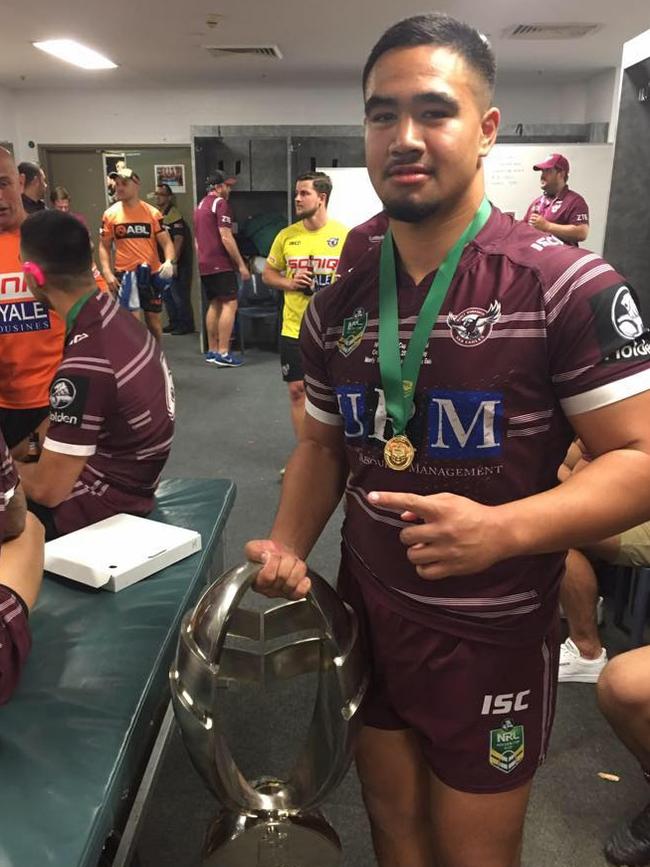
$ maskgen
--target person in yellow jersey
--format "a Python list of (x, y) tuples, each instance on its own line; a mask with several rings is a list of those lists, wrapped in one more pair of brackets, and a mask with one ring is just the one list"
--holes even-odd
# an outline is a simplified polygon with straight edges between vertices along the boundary
[(322, 172), (309, 172), (297, 177), (294, 200), (298, 221), (279, 232), (272, 245), (262, 276), (264, 283), (284, 293), (281, 339), (281, 362), (283, 379), (288, 385), (293, 428), (297, 438), (303, 420), (305, 395), (303, 369), (298, 340), (303, 316), (313, 294), (335, 281), (341, 252), (348, 232), (347, 226), (328, 217), (328, 204), (333, 184), (329, 176)]

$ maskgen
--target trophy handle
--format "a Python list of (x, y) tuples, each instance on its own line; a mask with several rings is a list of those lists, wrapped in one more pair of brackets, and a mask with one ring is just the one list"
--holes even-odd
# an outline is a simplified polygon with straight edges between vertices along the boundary
[[(217, 691), (229, 651), (223, 651), (230, 625), (238, 635), (237, 624), (245, 625), (242, 614), (249, 614), (248, 624), (259, 622), (254, 614), (239, 609), (240, 602), (257, 577), (263, 564), (248, 562), (227, 571), (204, 592), (193, 610), (183, 618), (176, 661), (170, 672), (173, 702), (191, 756), (198, 770), (223, 804), (231, 809), (261, 811), (308, 809), (319, 804), (346, 774), (351, 759), (353, 738), (360, 723), (357, 712), (367, 685), (356, 615), (324, 578), (313, 572), (308, 573), (313, 585), (306, 599), (280, 604), (266, 613), (275, 624), (276, 636), (306, 628), (319, 629), (321, 637), (303, 642), (293, 648), (298, 654), (313, 653), (313, 641), (320, 647), (319, 686), (312, 720), (307, 739), (287, 782), (272, 789), (256, 788), (247, 781), (237, 766), (213, 711), (218, 706)], [(258, 633), (244, 632), (249, 637), (259, 638), (264, 631), (263, 626)], [(291, 672), (296, 661), (295, 654), (286, 671)], [(284, 676), (281, 662), (274, 676)]]

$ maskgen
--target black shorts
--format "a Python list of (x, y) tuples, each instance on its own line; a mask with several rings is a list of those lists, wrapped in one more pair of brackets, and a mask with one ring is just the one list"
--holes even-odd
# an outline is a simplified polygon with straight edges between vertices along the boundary
[[(163, 293), (165, 282), (159, 277), (157, 272), (154, 272), (149, 275), (149, 279), (144, 281), (138, 279), (138, 292), (140, 304), (140, 308), (145, 312), (152, 313), (162, 313), (162, 307)], [(115, 276), (120, 284), (125, 272), (116, 271)]]
[(28, 499), (27, 506), (28, 511), (35, 515), (44, 527), (45, 533), (45, 541), (47, 542), (57, 538), (61, 535), (56, 527), (55, 518), (55, 509), (40, 504)]
[(49, 417), (50, 405), (32, 409), (18, 409), (0, 408), (0, 428), (9, 449), (11, 449), (31, 434), (45, 418)]
[(235, 300), (238, 295), (238, 285), (235, 273), (232, 271), (225, 271), (208, 275), (201, 275), (201, 285), (208, 301), (216, 300), (225, 301)]
[(299, 339), (283, 336), (281, 336), (280, 343), (280, 355), (282, 375), (283, 381), (288, 382), (302, 381), (304, 377), (302, 358), (299, 346)]

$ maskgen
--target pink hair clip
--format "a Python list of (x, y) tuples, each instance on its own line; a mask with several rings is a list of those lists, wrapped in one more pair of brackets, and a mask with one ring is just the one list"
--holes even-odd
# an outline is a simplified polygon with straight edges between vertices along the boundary
[(24, 273), (33, 276), (38, 286), (43, 287), (46, 283), (44, 272), (38, 264), (28, 261), (23, 263), (22, 269)]

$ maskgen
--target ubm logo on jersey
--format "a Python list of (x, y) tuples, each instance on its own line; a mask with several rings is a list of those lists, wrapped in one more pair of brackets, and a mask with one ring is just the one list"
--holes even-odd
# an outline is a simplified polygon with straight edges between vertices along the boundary
[(0, 276), (0, 334), (18, 333), (45, 330), (50, 329), (50, 321), (47, 309), (39, 302), (35, 301), (28, 288), (22, 273), (5, 273)]
[[(490, 392), (446, 391), (428, 390), (418, 402), (406, 432), (426, 429), (426, 452), (429, 459), (474, 459), (499, 455), (502, 450), (503, 398), (501, 393)], [(392, 435), (392, 426), (387, 416), (384, 391), (376, 387), (369, 393), (360, 384), (337, 387), (337, 396), (340, 412), (343, 417), (345, 435), (348, 440), (377, 440), (384, 444)]]

